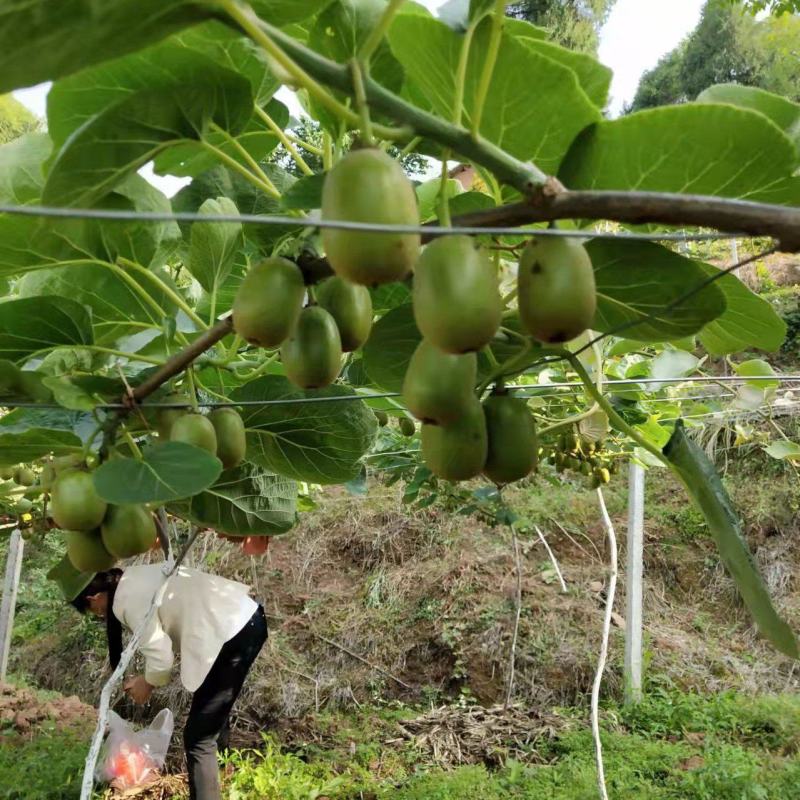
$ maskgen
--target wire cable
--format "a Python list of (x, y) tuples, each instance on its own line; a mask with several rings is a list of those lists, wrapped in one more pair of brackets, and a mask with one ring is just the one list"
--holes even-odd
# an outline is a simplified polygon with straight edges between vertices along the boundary
[(661, 241), (692, 242), (765, 238), (745, 233), (715, 232), (684, 233), (680, 232), (646, 233), (623, 231), (571, 230), (551, 228), (538, 229), (496, 226), (480, 227), (445, 227), (434, 225), (386, 225), (340, 220), (326, 220), (277, 215), (258, 215), (249, 213), (208, 215), (195, 212), (147, 212), (119, 209), (98, 209), (6, 204), (0, 204), (0, 214), (59, 219), (82, 219), (129, 222), (239, 223), (271, 226), (313, 228), (385, 233), (415, 233), (439, 236), (456, 235), (482, 235), (536, 237), (540, 236), (585, 239), (594, 238), (657, 242)]

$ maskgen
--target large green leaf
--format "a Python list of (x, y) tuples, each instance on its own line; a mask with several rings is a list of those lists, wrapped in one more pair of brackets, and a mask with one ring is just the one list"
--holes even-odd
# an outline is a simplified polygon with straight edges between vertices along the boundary
[(604, 108), (608, 100), (608, 95), (613, 74), (611, 70), (589, 55), (562, 47), (554, 43), (529, 37), (525, 37), (521, 39), (527, 48), (558, 63), (572, 70), (575, 74), (581, 87), (589, 99), (599, 108)]
[(800, 148), (800, 105), (785, 98), (759, 88), (737, 84), (720, 84), (708, 88), (698, 96), (697, 103), (724, 103), (756, 111), (765, 115), (781, 129), (794, 143), (796, 148)]
[[(230, 273), (241, 245), (242, 229), (241, 223), (195, 222), (192, 226), (188, 262), (187, 266), (194, 277), (207, 292), (216, 292), (218, 286), (222, 285)], [(234, 216), (239, 213), (233, 201), (225, 197), (206, 200), (199, 209), (200, 213), (212, 216)]]
[(686, 294), (694, 286), (698, 286), (708, 278), (704, 266), (654, 243), (603, 239), (595, 239), (586, 246), (594, 267), (597, 286), (598, 309), (591, 329), (604, 333), (616, 331), (624, 324), (632, 324), (623, 330), (626, 338), (640, 341), (663, 342), (679, 339), (696, 333), (726, 311), (725, 296), (716, 285), (707, 286), (675, 307), (667, 308)]
[(680, 422), (663, 451), (665, 456), (703, 516), (716, 543), (722, 560), (733, 579), (760, 632), (781, 652), (792, 658), (797, 658), (800, 654), (794, 633), (774, 608), (767, 589), (757, 569), (742, 532), (742, 524), (714, 467), (701, 448), (687, 437)]
[[(76, 301), (92, 309), (92, 324), (96, 343), (105, 346), (113, 345), (121, 337), (138, 332), (144, 326), (159, 327), (167, 316), (172, 316), (175, 311), (166, 295), (137, 273), (129, 273), (127, 281), (107, 267), (97, 264), (84, 264), (29, 272), (19, 283), (18, 290), (21, 296), (35, 303), (41, 295), (55, 295)], [(163, 316), (154, 306), (159, 306), (164, 312)]]
[(19, 205), (37, 202), (44, 184), (43, 163), (49, 156), (52, 149), (52, 144), (47, 134), (41, 133), (29, 133), (1, 146), (0, 147), (0, 202), (19, 204)]
[[(94, 261), (114, 262), (121, 256), (146, 266), (159, 266), (175, 248), (180, 236), (180, 229), (173, 222), (127, 221), (111, 221), (54, 219), (0, 215), (0, 275), (18, 275), (29, 271), (58, 266), (68, 262), (72, 264)], [(135, 174), (123, 179), (114, 192), (106, 196), (98, 206), (119, 210), (131, 210), (166, 213), (171, 210), (170, 203), (164, 195), (140, 176)]]
[[(334, 0), (318, 17), (310, 32), (309, 43), (313, 49), (331, 59), (345, 64), (357, 56), (358, 50), (378, 23), (386, 5), (372, 0)], [(403, 69), (393, 54), (388, 44), (384, 40), (373, 54), (370, 65), (370, 76), (393, 91), (399, 91), (403, 80)]]
[[(726, 302), (726, 310), (721, 316), (705, 325), (698, 337), (707, 351), (718, 356), (736, 353), (749, 348), (757, 348), (770, 352), (778, 351), (786, 338), (787, 326), (770, 303), (752, 292), (736, 275), (727, 274), (714, 283), (723, 292)], [(708, 276), (718, 275), (718, 268), (708, 264), (699, 264)]]
[(23, 431), (6, 431), (0, 428), (0, 466), (7, 466), (23, 463), (30, 463), (51, 453), (56, 456), (68, 455), (82, 452), (83, 443), (76, 434), (68, 431), (45, 428), (31, 428)]
[(58, 150), (69, 136), (92, 118), (141, 90), (161, 88), (169, 89), (197, 79), (196, 73), (211, 64), (242, 76), (250, 82), (252, 97), (261, 104), (266, 103), (279, 85), (268, 69), (265, 54), (250, 40), (239, 36), (231, 29), (218, 23), (209, 23), (185, 31), (147, 49), (105, 62), (56, 82), (50, 90), (47, 99), (48, 130)]
[(153, 445), (145, 450), (142, 459), (116, 457), (101, 465), (93, 474), (95, 487), (99, 495), (109, 503), (118, 504), (145, 503), (164, 503), (189, 497), (211, 486), (218, 478), (222, 470), (221, 462), (206, 450), (181, 442), (166, 442)]
[(400, 392), (408, 364), (422, 337), (415, 323), (412, 304), (405, 304), (393, 309), (384, 315), (374, 326), (368, 340), (363, 348), (363, 364), (369, 379), (377, 386), (389, 392)]
[(563, 163), (559, 176), (570, 189), (658, 191), (713, 195), (752, 200), (773, 189), (792, 174), (797, 158), (793, 143), (777, 126), (761, 114), (731, 106), (689, 104), (661, 108), (635, 113), (617, 120), (602, 122), (586, 130), (576, 141)]
[[(43, 200), (48, 203), (76, 205), (87, 205), (95, 202), (109, 192), (126, 176), (154, 158), (167, 147), (202, 138), (212, 121), (235, 136), (245, 127), (252, 114), (253, 102), (250, 83), (244, 76), (220, 66), (208, 58), (188, 51), (167, 49), (159, 80), (149, 81), (146, 86), (125, 87), (118, 99), (87, 119), (64, 141), (54, 158), (43, 193)], [(48, 115), (54, 124), (63, 124), (63, 116), (53, 111)]]
[(62, 345), (89, 345), (93, 340), (90, 316), (85, 307), (74, 300), (55, 296), (42, 296), (34, 298), (26, 298), (0, 303), (0, 358), (14, 361), (23, 359), (39, 351)]
[(342, 483), (357, 477), (360, 467), (360, 460), (372, 445), (377, 427), (374, 415), (361, 400), (343, 400), (325, 401), (328, 397), (355, 396), (351, 388), (341, 385), (335, 385), (313, 392), (300, 391), (281, 376), (266, 376), (249, 383), (232, 393), (233, 401), (299, 401), (321, 398), (322, 402), (281, 403), (273, 405), (245, 406), (241, 414), (247, 430), (248, 460), (280, 475), (298, 480), (324, 484)]
[[(577, 134), (586, 126), (600, 119), (600, 114), (581, 88), (572, 70), (537, 52), (509, 34), (504, 34), (483, 112), (480, 130), (481, 135), (520, 159), (533, 159), (544, 171), (555, 171)], [(397, 16), (389, 32), (389, 40), (393, 50), (406, 72), (406, 89), (415, 102), (451, 120), (456, 96), (456, 76), (463, 36), (436, 20), (424, 16), (407, 14)], [(463, 108), (465, 126), (470, 125), (475, 109), (477, 91), (487, 54), (490, 31), (487, 21), (481, 25), (473, 38), (466, 78)], [(542, 87), (532, 98), (531, 87)]]
[(250, 5), (261, 18), (275, 25), (286, 25), (290, 23), (300, 22), (317, 13), (328, 4), (331, 0), (251, 0)]
[(62, 77), (86, 66), (136, 50), (173, 32), (210, 16), (213, 11), (209, 4), (187, 0), (115, 0), (111, 2), (86, 2), (82, 0), (19, 0), (0, 4), (0, 93)]
[(236, 536), (271, 536), (286, 532), (295, 525), (297, 517), (297, 484), (292, 480), (272, 474), (253, 464), (245, 463), (239, 467), (223, 472), (216, 483), (204, 491), (186, 500), (168, 505), (170, 512), (184, 518), (201, 527), (208, 527), (226, 534)]
[[(223, 132), (213, 130), (204, 135), (204, 141), (249, 169), (250, 165), (238, 148), (240, 145), (252, 159), (259, 162), (266, 158), (279, 144), (279, 139), (273, 132), (267, 129), (264, 122), (258, 117), (254, 115), (244, 129), (235, 138), (235, 143)], [(169, 174), (181, 177), (195, 177), (206, 171), (214, 168), (219, 162), (219, 157), (198, 141), (188, 141), (161, 152), (155, 159), (154, 170), (157, 174)], [(278, 100), (272, 99), (266, 106), (265, 110), (282, 129), (289, 124), (289, 112), (287, 107)]]

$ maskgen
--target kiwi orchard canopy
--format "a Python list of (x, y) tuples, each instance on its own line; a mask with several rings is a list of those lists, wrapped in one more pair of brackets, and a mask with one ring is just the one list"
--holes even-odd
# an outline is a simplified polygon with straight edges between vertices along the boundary
[[(547, 42), (545, 30), (503, 17), (504, 3), (464, 2), (463, 18), (446, 24), (412, 0), (165, 0), (123, 0), (100, 7), (35, 0), (0, 10), (0, 93), (50, 80), (46, 133), (30, 134), (0, 148), (0, 274), (7, 289), (0, 311), (0, 402), (11, 410), (0, 420), (0, 488), (6, 513), (19, 516), (18, 499), (32, 502), (33, 531), (62, 538), (94, 563), (148, 549), (154, 509), (241, 541), (290, 533), (308, 486), (363, 485), (365, 474), (403, 481), (419, 503), (434, 503), (445, 481), (485, 481), (447, 490), (502, 524), (516, 519), (496, 487), (521, 479), (540, 492), (561, 472), (580, 490), (604, 486), (630, 457), (692, 477), (692, 493), (761, 633), (791, 658), (799, 655), (794, 635), (779, 616), (738, 533), (740, 523), (711, 466), (697, 449), (668, 447), (678, 417), (776, 403), (781, 382), (768, 360), (783, 344), (787, 327), (770, 305), (730, 272), (703, 262), (697, 249), (677, 253), (671, 242), (682, 229), (689, 237), (746, 236), (770, 239), (763, 252), (800, 250), (797, 125), (800, 106), (784, 98), (725, 90), (723, 102), (699, 102), (604, 119), (611, 72), (594, 59)], [(714, 372), (708, 356), (728, 358), (738, 390), (695, 401), (680, 381)], [(299, 141), (276, 91), (284, 84), (304, 94), (317, 139)], [(171, 201), (137, 174), (151, 160), (157, 173), (189, 179)], [(407, 156), (439, 158), (442, 176), (414, 185), (406, 173)], [(764, 444), (782, 462), (800, 459), (799, 443)], [(472, 182), (451, 180), (446, 163), (455, 160), (471, 168)], [(508, 388), (545, 383), (568, 387), (529, 393)], [(63, 534), (43, 521), (47, 495), (49, 512)], [(227, 409), (225, 415), (203, 413), (210, 403)], [(751, 246), (744, 264), (763, 255)]]

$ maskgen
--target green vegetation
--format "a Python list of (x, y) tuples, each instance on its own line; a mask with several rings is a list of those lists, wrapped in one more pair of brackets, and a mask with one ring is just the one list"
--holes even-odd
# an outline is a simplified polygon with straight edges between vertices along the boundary
[[(226, 763), (236, 771), (230, 782), (230, 800), (280, 799), (309, 800), (323, 795), (340, 799), (365, 796), (406, 800), (458, 800), (472, 796), (487, 800), (595, 800), (596, 780), (591, 738), (581, 711), (566, 713), (567, 729), (541, 748), (535, 758), (543, 765), (527, 765), (511, 760), (495, 771), (474, 763), (449, 771), (438, 769), (410, 745), (384, 745), (398, 719), (413, 717), (413, 709), (391, 710), (365, 709), (354, 717), (323, 715), (315, 721), (325, 746), (294, 744), (294, 752), (282, 751), (273, 738), (266, 738), (264, 751), (233, 752)], [(670, 800), (795, 800), (800, 797), (800, 699), (793, 696), (749, 697), (733, 693), (705, 696), (655, 688), (640, 705), (627, 708), (611, 706), (605, 710), (606, 726), (603, 735), (607, 776), (612, 796)]]
[(800, 18), (791, 14), (759, 20), (742, 12), (742, 4), (709, 0), (704, 7), (698, 27), (676, 48), (661, 58), (657, 66), (644, 74), (629, 110), (634, 111), (657, 106), (692, 101), (704, 90), (715, 84), (734, 83), (761, 88), (796, 100), (800, 98), (800, 69), (796, 54), (797, 43), (800, 38)]

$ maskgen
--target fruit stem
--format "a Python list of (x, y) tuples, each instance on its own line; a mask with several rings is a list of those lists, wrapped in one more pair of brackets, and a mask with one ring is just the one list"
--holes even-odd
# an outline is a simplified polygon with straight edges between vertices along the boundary
[(122, 426), (121, 432), (123, 437), (131, 449), (136, 459), (142, 460), (143, 456), (139, 447), (125, 426)]
[(235, 374), (243, 380), (250, 381), (265, 374), (269, 368), (278, 358), (280, 353), (277, 351), (266, 359), (257, 367), (248, 373), (243, 372)]
[[(338, 117), (355, 126), (360, 122), (357, 114), (340, 102), (308, 73), (277, 43), (276, 28), (263, 22), (249, 5), (240, 3), (235, 0), (223, 0), (221, 6), (238, 26), (255, 42), (263, 48), (266, 52), (298, 85), (306, 89), (311, 96), (325, 106)], [(391, 140), (408, 138), (411, 132), (406, 129), (397, 129), (384, 126), (376, 126), (375, 130), (381, 138)]]
[[(374, 125), (373, 130), (380, 139), (393, 140), (408, 140), (416, 135), (434, 140), (458, 153), (465, 158), (484, 166), (495, 174), (499, 180), (517, 189), (526, 196), (538, 196), (540, 189), (548, 183), (548, 176), (533, 164), (523, 162), (507, 153), (500, 147), (483, 139), (476, 141), (466, 129), (452, 124), (408, 102), (367, 76), (364, 82), (366, 94), (372, 109), (382, 112), (406, 126), (400, 129)], [(252, 10), (245, 6), (240, 6), (233, 0), (222, 0), (222, 5), (246, 34), (272, 54), (276, 46), (284, 59), (288, 59), (292, 72), (305, 87), (308, 82), (320, 89), (315, 79), (335, 89), (345, 92), (352, 91), (352, 78), (346, 65), (339, 64), (320, 55), (280, 29), (259, 19)], [(357, 116), (337, 102), (339, 108), (349, 113), (344, 118)]]
[(283, 132), (291, 142), (298, 145), (308, 152), (319, 157), (323, 157), (323, 149), (304, 140), (292, 133), (285, 131)]
[[(238, 173), (251, 183), (275, 199), (281, 199), (281, 194), (259, 167), (258, 171), (261, 175), (255, 174), (249, 170), (242, 164), (219, 148), (202, 138), (199, 143), (210, 153), (225, 164), (229, 168)], [(231, 136), (230, 141), (234, 142), (237, 150), (244, 159), (243, 146)], [(251, 156), (247, 153), (248, 164), (252, 160)]]
[(449, 172), (448, 167), (449, 149), (442, 152), (441, 172), (439, 194), (439, 221), (441, 226), (446, 227), (451, 227), (452, 223), (449, 206), (448, 189)]
[[(159, 291), (163, 293), (197, 325), (200, 330), (207, 330), (208, 326), (182, 297), (163, 281), (153, 272), (135, 262), (121, 256), (117, 260), (120, 265), (125, 267), (140, 274), (156, 285)], [(162, 317), (166, 316), (162, 310)], [(133, 284), (139, 285), (133, 280)], [(124, 270), (119, 270), (124, 274)]]
[(277, 123), (273, 120), (269, 114), (257, 105), (254, 106), (256, 114), (276, 136), (304, 175), (311, 176), (314, 172), (300, 154), (290, 139)]
[(564, 359), (568, 361), (584, 385), (587, 392), (607, 415), (611, 423), (620, 431), (624, 433), (641, 447), (653, 455), (666, 466), (670, 466), (662, 454), (660, 449), (649, 441), (624, 420), (617, 412), (592, 379), (578, 357), (570, 352), (563, 350), (561, 352)]
[(402, 4), (405, 0), (389, 0), (389, 1), (380, 19), (360, 48), (357, 54), (358, 60), (365, 64), (368, 64), (373, 54), (377, 50), (390, 27), (393, 19)]
[(189, 395), (192, 407), (196, 414), (199, 410), (197, 398), (197, 390), (194, 377), (194, 369), (191, 365), (186, 369), (185, 373), (189, 390)]
[(329, 171), (332, 167), (334, 162), (333, 149), (333, 138), (327, 131), (323, 131), (323, 139), (324, 149), (322, 155), (323, 165), (324, 171)]
[(489, 385), (497, 380), (510, 374), (517, 370), (518, 366), (525, 364), (530, 352), (532, 349), (532, 343), (526, 339), (526, 346), (516, 354), (508, 359), (486, 379), (480, 384), (477, 391), (480, 396)]
[(594, 402), (590, 408), (573, 416), (567, 418), (554, 423), (540, 430), (538, 435), (543, 436), (558, 432), (565, 428), (570, 427), (591, 416), (601, 408), (598, 403)]
[(490, 345), (485, 345), (484, 352), (492, 367), (497, 368), (500, 366), (498, 361), (493, 352)]
[(461, 126), (463, 111), (467, 69), (469, 61), (469, 55), (472, 41), (477, 25), (477, 20), (468, 26), (462, 41), (455, 80), (455, 88), (452, 115), (452, 121), (454, 125)]
[(492, 16), (492, 26), (488, 48), (481, 76), (476, 95), (471, 128), (472, 134), (475, 139), (480, 139), (480, 129), (484, 107), (493, 75), (501, 43), (505, 14), (505, 0), (495, 0), (495, 7)]
[(375, 143), (370, 116), (369, 105), (367, 101), (364, 84), (362, 64), (354, 58), (350, 63), (356, 107), (358, 111), (362, 138), (365, 144), (370, 147), (374, 147)]

